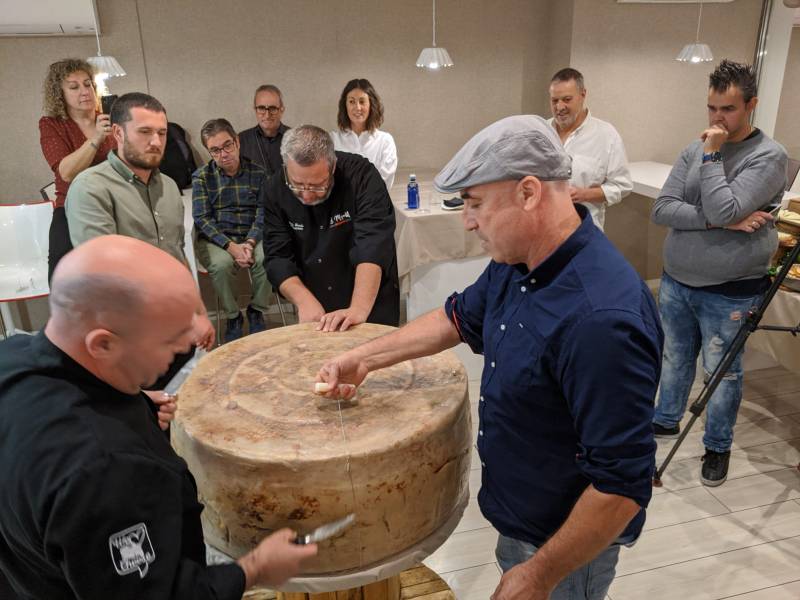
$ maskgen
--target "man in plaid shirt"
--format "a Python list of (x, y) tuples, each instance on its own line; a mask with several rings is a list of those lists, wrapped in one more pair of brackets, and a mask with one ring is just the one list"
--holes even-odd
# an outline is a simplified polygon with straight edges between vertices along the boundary
[(266, 311), (271, 290), (265, 273), (262, 240), (264, 221), (264, 209), (263, 184), (266, 174), (262, 168), (240, 154), (240, 142), (230, 122), (222, 118), (206, 121), (201, 130), (201, 139), (212, 159), (193, 174), (193, 216), (198, 236), (196, 247), (197, 257), (209, 273), (227, 320), (224, 338), (226, 342), (242, 337), (243, 320), (234, 289), (238, 268), (249, 268), (253, 287), (252, 301), (247, 308), (249, 334), (264, 330), (263, 312)]

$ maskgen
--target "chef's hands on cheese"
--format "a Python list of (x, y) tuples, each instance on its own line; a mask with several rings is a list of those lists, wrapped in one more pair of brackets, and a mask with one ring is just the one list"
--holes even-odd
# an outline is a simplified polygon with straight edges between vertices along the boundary
[(307, 302), (297, 304), (298, 310), (298, 320), (300, 323), (309, 322), (318, 322), (324, 316), (325, 312), (321, 304), (314, 298), (313, 298)]
[(352, 326), (358, 325), (365, 322), (369, 315), (369, 311), (360, 309), (352, 306), (345, 309), (341, 309), (324, 314), (320, 319), (316, 329), (319, 331), (330, 332), (337, 331), (346, 331)]

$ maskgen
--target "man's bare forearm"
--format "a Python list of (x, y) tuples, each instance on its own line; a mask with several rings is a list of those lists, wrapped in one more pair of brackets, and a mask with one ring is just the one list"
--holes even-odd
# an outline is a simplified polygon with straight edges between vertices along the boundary
[(641, 509), (632, 498), (600, 492), (590, 485), (583, 493), (573, 508), (568, 518), (551, 539), (547, 541), (525, 565), (530, 571), (531, 577), (544, 589), (551, 590), (570, 573), (592, 560), (612, 544)]
[(382, 272), (380, 267), (376, 264), (372, 263), (359, 263), (356, 268), (354, 287), (350, 307), (362, 311), (365, 315), (369, 315), (374, 305), (380, 286)]
[(593, 186), (586, 189), (586, 197), (585, 201), (596, 204), (602, 204), (606, 202), (606, 198), (605, 194), (603, 190), (600, 186)]
[(293, 304), (298, 306), (306, 303), (318, 301), (311, 291), (304, 285), (300, 278), (296, 276), (292, 276), (283, 281), (279, 288), (280, 293)]

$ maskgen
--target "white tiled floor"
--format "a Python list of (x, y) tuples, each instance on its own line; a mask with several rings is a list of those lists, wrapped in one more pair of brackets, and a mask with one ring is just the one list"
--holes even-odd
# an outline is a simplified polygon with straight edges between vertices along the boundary
[[(609, 600), (704, 600), (731, 598), (738, 600), (800, 600), (800, 471), (800, 376), (778, 367), (746, 373), (744, 399), (737, 424), (728, 481), (718, 488), (703, 487), (698, 479), (702, 452), (702, 423), (697, 422), (666, 472), (662, 488), (655, 488), (644, 533), (635, 547), (622, 550), (616, 579), (609, 592)], [(473, 456), (470, 503), (456, 531), (442, 547), (424, 562), (447, 580), (459, 600), (488, 599), (502, 575), (493, 554), (497, 534), (480, 514), (475, 497), (480, 480), (479, 462)], [(474, 410), (477, 400), (478, 380), (470, 380), (470, 395)], [(664, 459), (672, 441), (659, 445), (658, 464)]]

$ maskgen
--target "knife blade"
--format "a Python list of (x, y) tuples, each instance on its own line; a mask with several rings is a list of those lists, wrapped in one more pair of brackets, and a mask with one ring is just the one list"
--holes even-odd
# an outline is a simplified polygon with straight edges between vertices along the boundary
[(299, 545), (305, 545), (319, 542), (334, 536), (348, 527), (355, 521), (355, 514), (351, 513), (344, 517), (321, 526), (317, 528), (310, 533), (305, 535), (298, 535), (292, 542)]
[(182, 385), (194, 369), (203, 356), (208, 352), (201, 348), (196, 348), (194, 356), (179, 370), (167, 384), (164, 389), (163, 392), (166, 396), (175, 397)]

